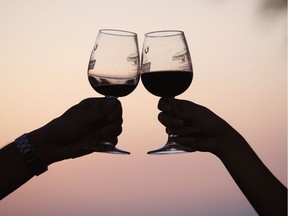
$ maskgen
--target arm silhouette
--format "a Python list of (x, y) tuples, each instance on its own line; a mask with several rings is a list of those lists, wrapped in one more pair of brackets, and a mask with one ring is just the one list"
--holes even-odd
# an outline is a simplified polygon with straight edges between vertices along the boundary
[(264, 164), (243, 137), (225, 121), (207, 108), (189, 101), (173, 99), (170, 100), (161, 98), (157, 106), (161, 111), (158, 117), (159, 120), (166, 128), (167, 133), (172, 133), (178, 135), (174, 139), (179, 143), (188, 147), (193, 151), (209, 152), (215, 155), (221, 160), (236, 183), (246, 197), (259, 215), (287, 215), (287, 189), (270, 171)]
[[(64, 114), (48, 123), (47, 125), (26, 134), (29, 142), (36, 152), (44, 166), (46, 167), (55, 162), (71, 158), (76, 158), (93, 152), (90, 147), (97, 145), (97, 142), (101, 141), (103, 137), (111, 137), (111, 140), (116, 146), (117, 142), (117, 137), (122, 131), (122, 108), (120, 102), (116, 99), (111, 99), (107, 100), (103, 98), (88, 98), (67, 110)], [(15, 145), (15, 141), (3, 147), (0, 151), (0, 197), (3, 198), (21, 186), (35, 175), (27, 165)]]

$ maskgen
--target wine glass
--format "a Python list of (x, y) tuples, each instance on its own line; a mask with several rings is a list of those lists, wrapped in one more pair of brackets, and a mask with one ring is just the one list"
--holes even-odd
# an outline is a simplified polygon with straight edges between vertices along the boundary
[[(141, 79), (145, 88), (153, 95), (165, 98), (173, 98), (178, 95), (179, 95), (187, 90), (191, 83), (193, 78), (193, 73), (192, 64), (188, 47), (185, 36), (183, 31), (175, 30), (164, 30), (162, 31), (158, 31), (146, 33), (145, 36), (142, 50), (141, 65)], [(163, 147), (148, 152), (148, 154), (167, 154), (182, 153), (192, 151), (188, 148), (177, 143), (172, 139), (177, 135), (169, 134), (167, 143)]]
[[(105, 96), (106, 99), (125, 96), (131, 93), (136, 87), (139, 81), (140, 77), (139, 54), (137, 34), (129, 31), (110, 29), (101, 29), (98, 33), (95, 44), (91, 53), (88, 69), (88, 79), (90, 84), (95, 91)], [(117, 148), (109, 141), (112, 140), (107, 137), (103, 141), (93, 148), (94, 151), (118, 154), (131, 154), (128, 152)]]

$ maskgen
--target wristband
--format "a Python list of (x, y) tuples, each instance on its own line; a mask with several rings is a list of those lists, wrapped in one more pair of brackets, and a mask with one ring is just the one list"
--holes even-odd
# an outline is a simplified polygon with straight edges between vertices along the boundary
[(26, 134), (23, 134), (23, 135), (17, 138), (14, 143), (16, 147), (21, 154), (22, 158), (27, 166), (29, 167), (33, 174), (37, 176), (48, 170), (48, 167), (44, 165), (44, 164), (40, 159), (37, 153), (34, 148), (30, 144)]

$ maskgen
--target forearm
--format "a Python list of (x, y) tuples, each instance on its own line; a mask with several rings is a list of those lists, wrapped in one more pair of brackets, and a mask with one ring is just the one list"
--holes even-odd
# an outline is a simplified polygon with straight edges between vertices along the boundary
[(283, 215), (287, 216), (287, 189), (269, 170), (262, 162), (247, 142), (244, 139), (240, 142), (231, 144), (220, 157), (223, 163), (235, 181), (246, 197), (259, 215)]
[(1, 175), (0, 182), (0, 199), (2, 199), (25, 183), (34, 176), (33, 174), (23, 161), (21, 157), (21, 155), (13, 143), (10, 144), (0, 149), (0, 177)]

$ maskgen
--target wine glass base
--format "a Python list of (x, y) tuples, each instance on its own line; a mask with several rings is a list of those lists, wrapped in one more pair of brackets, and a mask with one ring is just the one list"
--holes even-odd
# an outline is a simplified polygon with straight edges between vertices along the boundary
[(119, 154), (123, 154), (130, 155), (130, 152), (117, 148), (115, 146), (104, 144), (98, 144), (97, 146), (89, 148), (89, 150), (93, 150), (93, 151), (102, 153)]
[(189, 148), (185, 146), (183, 146), (173, 142), (169, 142), (162, 147), (158, 149), (147, 152), (147, 154), (156, 155), (169, 154), (173, 154), (188, 153), (193, 151)]

